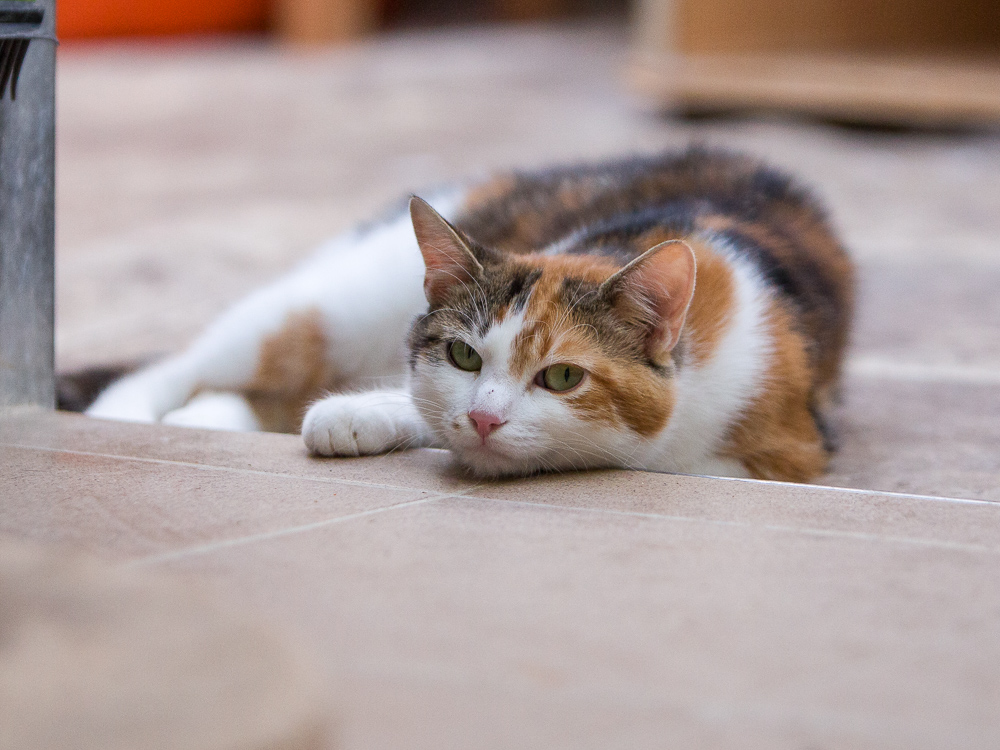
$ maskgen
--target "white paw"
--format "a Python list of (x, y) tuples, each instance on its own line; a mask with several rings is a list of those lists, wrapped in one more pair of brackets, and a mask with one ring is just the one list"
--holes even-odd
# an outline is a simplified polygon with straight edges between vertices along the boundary
[(401, 407), (390, 394), (371, 393), (363, 394), (331, 396), (314, 404), (307, 413), (303, 423), (302, 436), (309, 450), (315, 454), (329, 456), (356, 456), (382, 453), (401, 445), (407, 438), (396, 421)]
[(185, 406), (167, 413), (161, 421), (165, 424), (198, 428), (235, 431), (259, 431), (261, 427), (252, 409), (244, 398), (234, 393), (218, 393), (206, 392), (198, 395), (189, 401)]

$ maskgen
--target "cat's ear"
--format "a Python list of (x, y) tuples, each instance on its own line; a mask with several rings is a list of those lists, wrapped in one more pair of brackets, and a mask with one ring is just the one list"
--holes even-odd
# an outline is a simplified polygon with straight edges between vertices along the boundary
[(483, 268), (466, 241), (454, 227), (423, 199), (413, 196), (409, 204), (411, 219), (419, 248), (423, 256), (426, 268), (424, 284), (425, 296), (431, 305), (440, 304), (454, 285), (473, 283), (482, 277)]
[(600, 293), (608, 297), (614, 307), (626, 317), (649, 326), (646, 354), (655, 360), (660, 355), (670, 352), (678, 342), (695, 287), (696, 263), (694, 253), (688, 244), (679, 240), (669, 240), (655, 246), (632, 261), (601, 284)]

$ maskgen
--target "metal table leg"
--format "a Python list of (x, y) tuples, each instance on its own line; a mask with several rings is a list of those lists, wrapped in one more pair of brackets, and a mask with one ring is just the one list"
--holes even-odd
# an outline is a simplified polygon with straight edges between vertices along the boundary
[[(54, 90), (55, 71), (54, 0), (8, 0), (0, 3), (0, 38), (9, 59), (6, 92), (0, 89), (0, 407), (33, 403), (50, 408), (54, 406)], [(12, 64), (25, 42), (28, 46), (20, 68)]]

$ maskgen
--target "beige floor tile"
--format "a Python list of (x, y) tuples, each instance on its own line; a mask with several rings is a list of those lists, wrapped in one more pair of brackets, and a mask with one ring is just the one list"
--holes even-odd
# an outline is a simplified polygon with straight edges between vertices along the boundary
[(342, 482), (331, 479), (305, 479), (260, 471), (98, 455), (86, 452), (4, 446), (0, 455), (0, 533), (47, 542), (67, 543), (118, 558), (163, 554), (180, 549), (224, 544), (243, 539), (285, 533), (288, 529), (334, 522), (435, 496), (433, 492)]
[(653, 689), (645, 698), (620, 699), (606, 695), (587, 698), (559, 695), (552, 687), (549, 670), (539, 669), (539, 680), (535, 688), (465, 684), (460, 686), (394, 675), (353, 675), (345, 687), (354, 721), (344, 728), (344, 747), (389, 750), (404, 747), (412, 750), (537, 748), (548, 750), (643, 750), (647, 748), (683, 748), (687, 750), (717, 750), (728, 747), (743, 750), (799, 750), (812, 747), (887, 748), (912, 749), (893, 741), (886, 733), (876, 738), (859, 727), (826, 732), (827, 743), (809, 742), (816, 735), (809, 723), (835, 724), (838, 717), (809, 717), (803, 722), (773, 713), (740, 711), (739, 707), (720, 703), (696, 707), (664, 698)]
[(1000, 690), (998, 548), (955, 544), (947, 532), (917, 541), (906, 536), (916, 525), (929, 531), (948, 524), (941, 505), (900, 498), (897, 518), (887, 520), (873, 497), (854, 496), (856, 532), (820, 534), (799, 526), (795, 510), (769, 524), (746, 523), (740, 495), (710, 519), (603, 512), (496, 500), (448, 498), (295, 535), (173, 559), (169, 567), (203, 574), (292, 623), (315, 648), (345, 706), (345, 732), (353, 748), (391, 747), (390, 737), (418, 736), (415, 747), (461, 747), (463, 737), (482, 747), (504, 747), (512, 736), (524, 747), (698, 747), (991, 747), (1000, 728), (995, 706)]
[(0, 444), (84, 452), (104, 456), (115, 456), (288, 475), (325, 481), (332, 480), (382, 487), (448, 492), (461, 491), (478, 483), (452, 469), (449, 453), (432, 450), (411, 451), (373, 457), (346, 459), (323, 459), (310, 457), (300, 437), (291, 435), (238, 433), (125, 423), (91, 419), (78, 415), (22, 412), (0, 419)]
[(835, 537), (884, 538), (915, 545), (1000, 552), (1000, 503), (885, 494), (782, 483), (637, 472), (625, 473), (616, 471), (553, 475), (494, 483), (469, 492), (469, 496), (585, 510), (661, 516), (680, 521), (696, 521)]
[(872, 378), (850, 377), (846, 381), (845, 398), (849, 406), (837, 414), (840, 449), (822, 482), (839, 486), (1000, 501), (1000, 384), (904, 382)]
[[(956, 260), (947, 256), (931, 260), (915, 258), (909, 262), (869, 259), (861, 264), (857, 318), (852, 340), (852, 355), (860, 357), (879, 356), (886, 361), (957, 365), (972, 368), (991, 368), (997, 373), (993, 384), (1000, 386), (1000, 336), (995, 335), (1000, 328), (1000, 305), (996, 292), (1000, 285), (1000, 248), (994, 246), (994, 258), (976, 263)], [(1000, 396), (993, 399), (993, 405), (1000, 408)]]

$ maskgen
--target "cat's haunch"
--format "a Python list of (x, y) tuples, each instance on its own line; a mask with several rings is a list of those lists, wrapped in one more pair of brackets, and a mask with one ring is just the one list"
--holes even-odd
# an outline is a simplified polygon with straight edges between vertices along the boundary
[(302, 266), (224, 313), (187, 351), (121, 380), (102, 394), (88, 412), (96, 416), (230, 429), (302, 430), (307, 446), (316, 455), (352, 456), (420, 446), (445, 447), (471, 472), (486, 477), (580, 468), (619, 467), (808, 482), (822, 472), (829, 457), (822, 416), (838, 380), (853, 308), (853, 267), (814, 200), (790, 178), (747, 157), (691, 149), (682, 153), (508, 175), (422, 200), (418, 198), (392, 220), (333, 240)]

